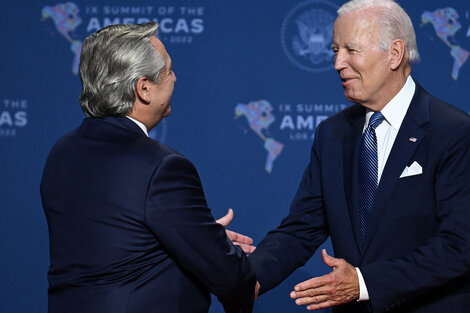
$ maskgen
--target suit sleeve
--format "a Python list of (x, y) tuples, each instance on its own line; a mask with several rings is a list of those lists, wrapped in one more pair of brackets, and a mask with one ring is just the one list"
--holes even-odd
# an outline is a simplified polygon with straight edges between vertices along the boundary
[(254, 288), (256, 277), (245, 254), (239, 247), (235, 247), (227, 237), (224, 228), (216, 223), (206, 202), (202, 186), (196, 170), (188, 160), (176, 153), (165, 157), (152, 176), (147, 193), (146, 208), (147, 223), (166, 249), (169, 255), (182, 267), (218, 298), (230, 312), (251, 312), (254, 300)]
[(327, 238), (329, 234), (326, 219), (323, 208), (323, 200), (320, 179), (321, 175), (318, 157), (320, 148), (319, 141), (320, 124), (316, 134), (310, 162), (305, 170), (299, 187), (290, 208), (289, 214), (283, 220), (278, 228), (269, 232), (249, 258), (254, 268), (261, 287), (260, 293), (266, 292), (279, 284), (297, 268), (304, 265)]
[(463, 123), (454, 133), (444, 152), (435, 177), (435, 207), (438, 226), (434, 234), (427, 242), (401, 258), (379, 261), (365, 265), (360, 268), (366, 282), (374, 312), (384, 312), (400, 306), (416, 297), (425, 296), (430, 292), (439, 288), (439, 292), (444, 292), (446, 286), (451, 288), (463, 280), (468, 280), (470, 276), (470, 229), (469, 225), (470, 217), (470, 127), (468, 123)]

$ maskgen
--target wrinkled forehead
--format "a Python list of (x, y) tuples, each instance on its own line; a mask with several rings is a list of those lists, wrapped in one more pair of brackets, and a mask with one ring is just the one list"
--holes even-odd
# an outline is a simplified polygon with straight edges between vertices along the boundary
[(374, 41), (377, 37), (377, 32), (379, 31), (376, 16), (368, 9), (363, 9), (365, 10), (356, 11), (344, 14), (338, 17), (335, 22), (333, 31), (334, 39), (333, 39), (336, 44), (340, 44), (340, 42), (359, 41), (365, 41), (363, 40)]

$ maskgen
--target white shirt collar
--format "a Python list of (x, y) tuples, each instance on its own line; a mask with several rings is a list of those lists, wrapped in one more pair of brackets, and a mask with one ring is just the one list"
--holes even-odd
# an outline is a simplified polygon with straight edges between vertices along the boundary
[[(395, 96), (381, 111), (386, 121), (397, 131), (398, 131), (405, 116), (415, 92), (416, 85), (411, 76), (409, 75), (403, 87)], [(374, 112), (374, 111), (368, 109), (366, 115), (365, 127), (367, 127), (370, 118)]]
[(147, 136), (148, 137), (149, 137), (147, 129), (145, 125), (141, 122), (129, 116), (125, 116), (128, 118), (138, 125)]

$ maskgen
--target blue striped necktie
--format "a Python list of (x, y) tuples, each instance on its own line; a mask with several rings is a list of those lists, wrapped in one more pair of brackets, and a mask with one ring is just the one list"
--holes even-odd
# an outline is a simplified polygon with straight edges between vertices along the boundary
[(381, 112), (375, 112), (370, 118), (369, 123), (362, 136), (361, 143), (361, 147), (359, 159), (358, 184), (358, 205), (360, 217), (360, 225), (362, 242), (364, 242), (369, 221), (372, 211), (374, 200), (378, 185), (378, 164), (377, 139), (375, 129), (381, 124), (384, 119), (384, 117)]

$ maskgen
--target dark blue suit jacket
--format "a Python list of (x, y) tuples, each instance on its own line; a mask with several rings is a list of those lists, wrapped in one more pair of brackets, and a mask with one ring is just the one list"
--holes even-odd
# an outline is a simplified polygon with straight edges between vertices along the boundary
[[(378, 189), (365, 243), (361, 243), (357, 200), (357, 159), (359, 143), (364, 124), (365, 108), (355, 105), (326, 120), (318, 127), (309, 164), (305, 172), (289, 213), (278, 228), (267, 235), (250, 258), (259, 278), (262, 293), (275, 286), (296, 268), (303, 265), (327, 237), (331, 237), (335, 255), (360, 268), (365, 280), (371, 302), (355, 302), (334, 308), (334, 312), (414, 312), (439, 313), (446, 312), (459, 313), (470, 312), (470, 119), (468, 115), (433, 97), (417, 85), (415, 94), (400, 129), (384, 169)], [(399, 178), (403, 170), (416, 161), (422, 166), (424, 172), (420, 175)]]
[(52, 149), (45, 166), (41, 187), (42, 200), (49, 227), (51, 264), (48, 275), (49, 283), (49, 313), (170, 313), (207, 312), (210, 304), (210, 293), (215, 294), (223, 304), (233, 312), (251, 312), (254, 299), (255, 274), (240, 247), (234, 247), (225, 234), (224, 228), (215, 222), (207, 205), (199, 177), (193, 165), (184, 157), (170, 148), (147, 137), (135, 123), (124, 117), (101, 119), (88, 118), (75, 130), (61, 138)]

